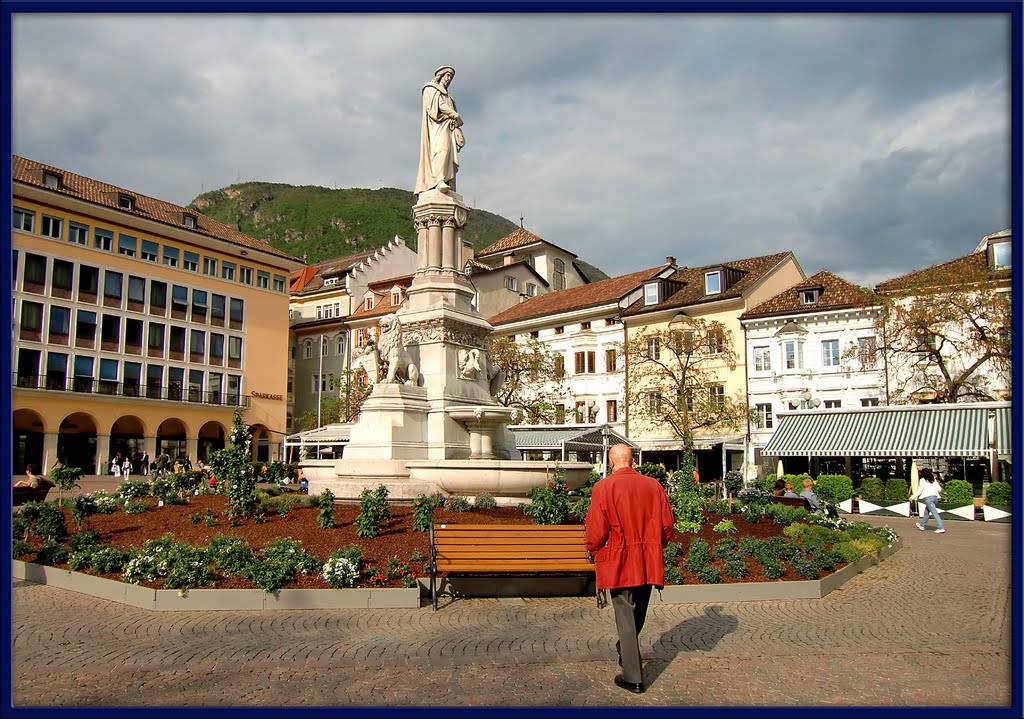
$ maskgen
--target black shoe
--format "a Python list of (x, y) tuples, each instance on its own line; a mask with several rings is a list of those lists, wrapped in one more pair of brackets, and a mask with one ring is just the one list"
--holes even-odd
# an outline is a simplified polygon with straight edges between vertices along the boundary
[(626, 682), (622, 677), (622, 675), (616, 675), (613, 682), (618, 686), (631, 692), (637, 694), (641, 694), (645, 692), (645, 688), (643, 683), (636, 683)]

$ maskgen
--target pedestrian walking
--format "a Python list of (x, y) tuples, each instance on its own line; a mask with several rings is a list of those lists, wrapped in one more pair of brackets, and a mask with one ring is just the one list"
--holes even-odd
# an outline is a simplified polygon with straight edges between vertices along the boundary
[(132, 460), (130, 454), (126, 454), (122, 466), (122, 479), (127, 482), (132, 472)]
[(142, 453), (140, 460), (140, 470), (142, 475), (148, 477), (150, 472), (150, 455), (145, 449)]
[(110, 467), (110, 471), (112, 475), (119, 478), (121, 474), (122, 466), (122, 462), (120, 453), (117, 453), (111, 461)]
[(935, 518), (936, 526), (935, 533), (945, 533), (944, 525), (936, 505), (941, 494), (942, 488), (937, 479), (930, 468), (922, 468), (919, 474), (920, 481), (917, 491), (910, 495), (910, 499), (925, 502), (925, 508), (922, 521), (915, 525), (922, 531), (926, 530), (929, 519), (929, 515)]
[(631, 447), (620, 443), (610, 448), (608, 458), (612, 473), (594, 485), (590, 507), (586, 519), (586, 547), (594, 556), (598, 591), (609, 590), (618, 636), (616, 647), (622, 672), (614, 677), (614, 684), (636, 694), (645, 692), (638, 636), (644, 625), (652, 588), (664, 586), (664, 549), (674, 536), (674, 517), (665, 491), (658, 481), (634, 471)]

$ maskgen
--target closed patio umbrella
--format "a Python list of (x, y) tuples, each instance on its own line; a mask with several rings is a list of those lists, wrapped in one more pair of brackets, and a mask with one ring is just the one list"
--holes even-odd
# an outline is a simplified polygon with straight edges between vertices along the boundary
[(784, 472), (783, 462), (781, 458), (778, 460), (776, 474), (777, 478), (781, 478), (783, 476)]

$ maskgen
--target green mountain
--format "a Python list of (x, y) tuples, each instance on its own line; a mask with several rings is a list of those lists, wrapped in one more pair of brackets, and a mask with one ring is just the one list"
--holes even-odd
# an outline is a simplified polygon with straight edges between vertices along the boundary
[[(192, 200), (189, 206), (252, 237), (264, 240), (274, 247), (312, 263), (375, 248), (388, 243), (397, 234), (414, 247), (415, 235), (412, 225), (412, 207), (416, 199), (412, 192), (395, 188), (370, 189), (335, 189), (313, 186), (296, 186), (280, 183), (246, 182), (203, 193)], [(514, 222), (484, 210), (472, 209), (463, 236), (476, 250), (486, 247), (512, 232), (517, 226)], [(583, 261), (577, 262), (591, 280), (607, 277), (605, 273)]]

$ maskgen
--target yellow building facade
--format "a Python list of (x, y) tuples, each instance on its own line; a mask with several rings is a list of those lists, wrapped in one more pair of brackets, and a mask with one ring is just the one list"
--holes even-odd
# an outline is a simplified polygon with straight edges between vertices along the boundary
[(13, 157), (13, 449), (15, 474), (31, 462), (46, 472), (58, 459), (87, 473), (107, 474), (114, 455), (133, 457), (138, 472), (142, 453), (206, 460), (227, 442), (235, 409), (243, 409), (257, 459), (276, 459), (285, 432), (288, 349), (288, 274), (304, 265), (301, 261), (195, 211), (17, 156)]

